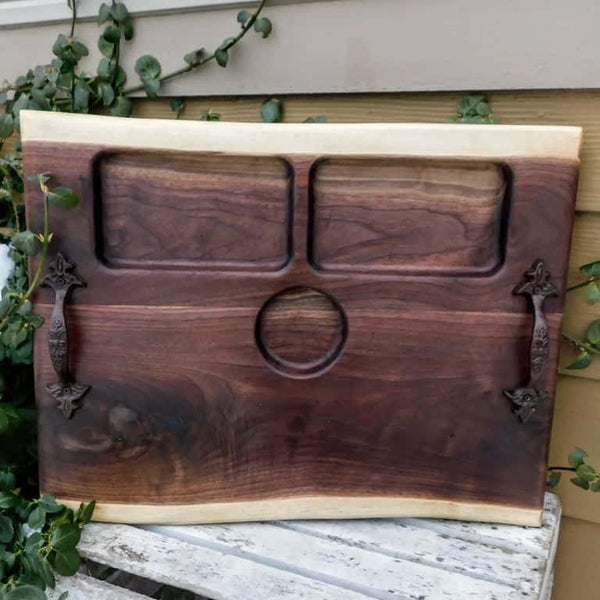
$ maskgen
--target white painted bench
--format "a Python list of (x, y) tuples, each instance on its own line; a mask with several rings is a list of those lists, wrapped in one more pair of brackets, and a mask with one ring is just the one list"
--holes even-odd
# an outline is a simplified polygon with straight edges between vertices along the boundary
[[(84, 532), (80, 546), (81, 555), (91, 560), (148, 579), (219, 600), (261, 600), (284, 599), (327, 600), (518, 600), (550, 600), (552, 584), (552, 567), (556, 551), (561, 509), (556, 495), (546, 494), (543, 528), (531, 528), (409, 518), (353, 521), (301, 521), (192, 526), (135, 526), (91, 523)], [(69, 600), (142, 600), (145, 596), (81, 574), (60, 581), (51, 599), (69, 589)]]

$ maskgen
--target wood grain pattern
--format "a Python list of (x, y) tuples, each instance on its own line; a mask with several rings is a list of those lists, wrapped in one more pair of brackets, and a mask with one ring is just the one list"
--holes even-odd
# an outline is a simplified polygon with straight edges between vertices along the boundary
[[(36, 336), (36, 376), (40, 414), (40, 440), (43, 489), (73, 501), (89, 494), (102, 502), (189, 505), (315, 497), (427, 499), (457, 504), (504, 504), (517, 510), (540, 511), (544, 487), (544, 470), (552, 411), (550, 399), (525, 427), (515, 417), (501, 391), (526, 381), (531, 321), (526, 301), (511, 292), (535, 259), (543, 258), (559, 290), (564, 290), (578, 163), (569, 160), (501, 158), (511, 183), (504, 228), (500, 227), (501, 265), (488, 274), (437, 270), (412, 274), (318, 271), (308, 261), (310, 242), (311, 175), (322, 156), (291, 155), (293, 210), (291, 259), (284, 269), (272, 272), (258, 264), (253, 272), (184, 268), (109, 268), (98, 260), (94, 242), (100, 225), (97, 206), (103, 199), (89, 174), (102, 147), (88, 143), (70, 147), (25, 139), (26, 170), (55, 172), (56, 183), (73, 187), (82, 195), (82, 205), (67, 215), (55, 215), (53, 226), (59, 250), (73, 259), (89, 287), (78, 292), (69, 315), (73, 368), (78, 378), (92, 385), (83, 409), (70, 421), (64, 421), (42, 389), (51, 372), (45, 353), (45, 332)], [(257, 345), (257, 315), (278, 293), (300, 287), (321, 292), (344, 311), (348, 334), (334, 364), (298, 379), (268, 364)], [(311, 364), (327, 351), (315, 334), (314, 323), (333, 323), (320, 295), (313, 292), (307, 310), (293, 301), (274, 313), (274, 330), (264, 336), (290, 363)], [(561, 297), (546, 302), (552, 349), (544, 385), (552, 397), (562, 308)], [(28, 215), (33, 229), (39, 227), (41, 202), (32, 184), (28, 190)], [(414, 237), (415, 255), (428, 253), (432, 244), (427, 236)], [(47, 315), (50, 299), (43, 289), (36, 297), (37, 309)], [(144, 219), (134, 202), (129, 217), (133, 224)], [(286, 331), (299, 340), (290, 346), (282, 344)], [(434, 224), (447, 208), (436, 203)], [(385, 148), (403, 130), (391, 130)], [(238, 183), (235, 193), (244, 196), (245, 186)], [(439, 158), (426, 169), (439, 170)], [(179, 157), (170, 163), (177, 174)]]
[(316, 165), (313, 175), (312, 236), (311, 257), (315, 265), (326, 270), (366, 271), (371, 272), (480, 273), (497, 269), (503, 258), (501, 235), (504, 224), (503, 205), (507, 187), (506, 176), (501, 166), (495, 164), (397, 160), (342, 160), (328, 159)]
[(176, 268), (259, 268), (263, 270), (278, 270), (289, 260), (289, 216), (291, 212), (290, 183), (291, 172), (284, 161), (279, 159), (226, 156), (170, 155), (135, 152), (101, 154), (94, 163), (98, 215), (97, 250), (99, 257), (111, 267)]

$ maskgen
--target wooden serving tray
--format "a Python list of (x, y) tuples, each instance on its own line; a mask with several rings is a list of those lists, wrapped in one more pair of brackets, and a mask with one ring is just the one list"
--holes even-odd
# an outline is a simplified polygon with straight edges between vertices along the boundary
[[(540, 525), (581, 133), (578, 128), (446, 125), (274, 125), (142, 120), (24, 111), (20, 114), (26, 173), (50, 172), (53, 184), (75, 188), (83, 202), (71, 212), (52, 210), (54, 268), (35, 300), (35, 310), (48, 319), (34, 340), (42, 490), (70, 502), (98, 499), (97, 520), (186, 523), (270, 519), (426, 516)], [(34, 183), (27, 186), (29, 228), (42, 230), (42, 198)], [(63, 314), (60, 305), (72, 276), (88, 283), (72, 290)]]

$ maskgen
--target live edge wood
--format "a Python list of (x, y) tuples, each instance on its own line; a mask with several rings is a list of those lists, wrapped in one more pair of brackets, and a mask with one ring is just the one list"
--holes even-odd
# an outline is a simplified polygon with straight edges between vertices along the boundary
[[(72, 371), (91, 388), (72, 420), (65, 420), (44, 389), (54, 377), (47, 351), (47, 328), (36, 332), (35, 357), (42, 490), (69, 501), (97, 498), (99, 519), (138, 522), (191, 522), (284, 518), (362, 517), (411, 515), (540, 524), (569, 243), (577, 179), (579, 131), (573, 128), (482, 128), (441, 126), (437, 133), (426, 126), (359, 126), (303, 127), (192, 123), (143, 122), (22, 112), (25, 172), (51, 172), (53, 184), (74, 187), (83, 203), (70, 213), (52, 212), (53, 250), (66, 254), (88, 286), (75, 292), (67, 311)], [(550, 396), (526, 425), (518, 421), (502, 391), (527, 381), (532, 318), (525, 299), (511, 293), (535, 259), (543, 259), (561, 295), (546, 301), (551, 353), (543, 384)], [(41, 229), (42, 203), (35, 186), (27, 184), (27, 207), (30, 229)], [(48, 319), (53, 307), (50, 292), (41, 289), (35, 299), (35, 310)]]

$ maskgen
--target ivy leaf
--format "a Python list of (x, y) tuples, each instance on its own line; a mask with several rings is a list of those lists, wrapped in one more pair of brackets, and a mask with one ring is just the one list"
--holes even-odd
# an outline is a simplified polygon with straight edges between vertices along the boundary
[(262, 34), (263, 39), (268, 37), (272, 31), (273, 27), (271, 21), (265, 17), (261, 17), (255, 21), (253, 26), (255, 31)]
[(114, 25), (109, 25), (103, 30), (102, 36), (107, 42), (112, 43), (116, 43), (120, 40), (121, 34), (120, 30)]
[(110, 17), (111, 13), (111, 7), (110, 5), (106, 3), (102, 3), (100, 6), (99, 10), (99, 14), (98, 23), (102, 24), (107, 21)]
[(308, 118), (303, 121), (303, 123), (327, 123), (327, 117), (324, 115), (316, 115)]
[(593, 261), (595, 262), (588, 263), (580, 267), (580, 272), (585, 275), (589, 277), (594, 276), (600, 276), (600, 261)]
[(89, 56), (89, 51), (86, 45), (84, 44), (80, 41), (76, 39), (72, 39), (71, 43), (71, 47), (75, 53), (79, 55), (79, 57), (85, 56)]
[(41, 505), (37, 505), (32, 511), (29, 516), (27, 523), (31, 529), (38, 530), (42, 528), (45, 523), (46, 517), (46, 511)]
[(13, 521), (8, 517), (0, 514), (0, 543), (8, 543), (12, 540), (14, 533), (14, 528)]
[(12, 246), (19, 251), (31, 257), (36, 255), (40, 249), (39, 242), (34, 233), (29, 230), (18, 233), (12, 237), (11, 242)]
[(77, 85), (74, 90), (73, 100), (73, 104), (74, 112), (81, 113), (89, 113), (89, 101), (90, 93), (87, 85), (83, 84), (84, 85)]
[(110, 78), (114, 69), (115, 63), (107, 58), (102, 58), (98, 65), (97, 72), (99, 76), (106, 79)]
[(199, 49), (195, 50), (188, 53), (184, 56), (184, 61), (190, 65), (194, 65), (198, 63), (204, 57), (205, 53), (204, 47)]
[(3, 596), (3, 600), (46, 600), (46, 594), (39, 588), (32, 585), (20, 585), (14, 588)]
[(160, 89), (161, 83), (159, 79), (148, 79), (143, 82), (144, 84), (144, 88), (148, 97), (152, 99), (156, 99), (158, 97), (158, 93)]
[(111, 7), (110, 13), (113, 18), (116, 22), (122, 23), (128, 20), (130, 15), (126, 7), (123, 3), (117, 2)]
[(157, 79), (161, 73), (161, 66), (158, 60), (154, 56), (148, 55), (144, 55), (137, 60), (135, 64), (135, 70), (142, 81)]
[(269, 98), (262, 103), (261, 110), (261, 116), (264, 122), (269, 123), (274, 123), (281, 122), (283, 115), (283, 107), (281, 101), (276, 98)]
[(599, 319), (592, 322), (588, 327), (586, 334), (588, 340), (593, 346), (600, 347), (600, 319)]
[(578, 447), (569, 454), (568, 459), (569, 466), (576, 469), (583, 464), (584, 464), (584, 460), (588, 455), (586, 451)]
[(14, 128), (14, 119), (11, 113), (3, 113), (0, 117), (0, 138), (7, 138), (11, 136), (13, 132)]
[(70, 209), (76, 207), (79, 203), (79, 197), (72, 189), (63, 187), (57, 187), (48, 192), (48, 199), (50, 203), (62, 209)]
[(558, 471), (552, 471), (549, 475), (547, 483), (547, 487), (551, 489), (555, 488), (559, 483), (561, 479), (562, 475), (562, 473)]
[(592, 361), (592, 356), (585, 350), (581, 350), (578, 356), (575, 361), (566, 367), (567, 369), (574, 370), (578, 370), (588, 368)]
[(78, 517), (81, 523), (85, 525), (91, 521), (95, 509), (96, 503), (94, 500), (86, 504), (82, 503), (79, 508), (78, 513)]
[(112, 58), (115, 52), (115, 44), (109, 42), (102, 37), (99, 37), (98, 42), (98, 47), (102, 55), (108, 59)]
[(40, 549), (44, 544), (44, 538), (41, 533), (37, 532), (29, 536), (25, 544), (25, 550), (31, 553), (35, 553), (40, 550)]
[(61, 525), (54, 531), (50, 541), (50, 543), (55, 550), (67, 551), (76, 547), (79, 541), (81, 532), (78, 526), (72, 523), (68, 523)]
[(209, 108), (209, 109), (203, 111), (200, 117), (201, 122), (202, 121), (220, 121), (222, 116), (218, 113), (214, 112)]
[(64, 550), (57, 550), (54, 559), (54, 568), (59, 575), (66, 576), (71, 576), (78, 572), (81, 561), (80, 555), (76, 548), (72, 547)]
[(0, 490), (5, 491), (11, 491), (15, 489), (16, 485), (15, 477), (13, 473), (9, 471), (0, 472)]
[(475, 109), (477, 113), (477, 114), (483, 117), (487, 116), (491, 114), (491, 109), (488, 103), (484, 101), (477, 103)]
[(103, 106), (110, 106), (113, 102), (115, 98), (115, 93), (113, 87), (107, 83), (99, 85), (99, 89), (102, 100)]
[(119, 96), (111, 106), (111, 113), (113, 116), (124, 117), (128, 117), (132, 114), (133, 106), (132, 101), (128, 98), (123, 96)]
[(590, 282), (586, 287), (586, 300), (588, 304), (592, 305), (600, 301), (600, 289), (598, 286), (598, 282)]
[(237, 17), (237, 22), (243, 25), (250, 19), (251, 15), (251, 13), (247, 10), (242, 10), (238, 12)]
[(597, 475), (595, 469), (590, 465), (585, 463), (576, 468), (576, 472), (577, 476), (581, 479), (585, 481), (590, 482), (596, 479)]
[(60, 512), (64, 509), (64, 505), (58, 504), (55, 497), (51, 495), (42, 495), (39, 502), (41, 506), (43, 506), (47, 513), (51, 513), (51, 514)]
[(585, 490), (589, 490), (590, 486), (589, 482), (578, 477), (573, 477), (570, 481), (575, 485)]
[(227, 50), (220, 48), (215, 51), (215, 59), (219, 66), (223, 67), (224, 68), (226, 67), (229, 59), (229, 54)]

